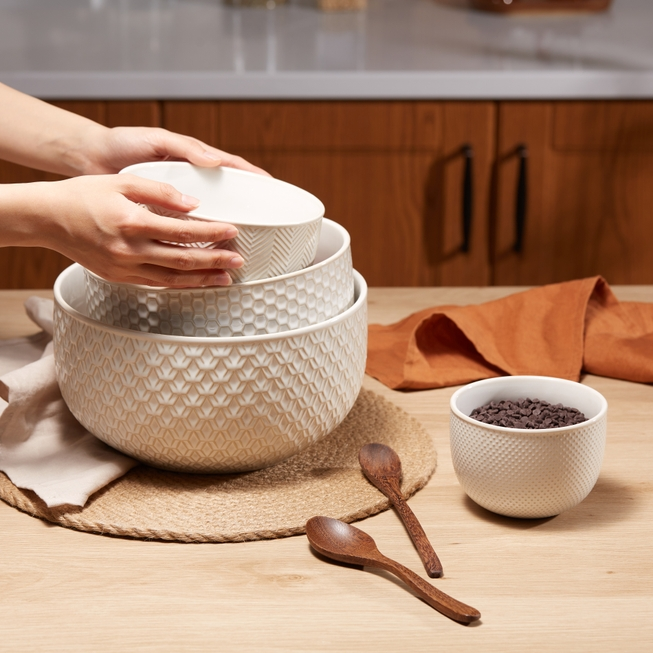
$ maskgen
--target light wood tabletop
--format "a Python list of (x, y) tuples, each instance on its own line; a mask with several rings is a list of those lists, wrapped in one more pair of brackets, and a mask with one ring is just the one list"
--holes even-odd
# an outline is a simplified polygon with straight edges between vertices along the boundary
[[(603, 393), (609, 403), (607, 448), (600, 477), (593, 491), (580, 505), (554, 518), (539, 520), (508, 519), (485, 511), (466, 498), (453, 471), (449, 447), (448, 401), (455, 388), (405, 393), (391, 391), (369, 377), (364, 384), (416, 417), (433, 436), (438, 456), (437, 469), (428, 486), (408, 501), (444, 564), (445, 578), (428, 581), (449, 594), (481, 611), (481, 621), (465, 627), (439, 614), (387, 573), (326, 562), (312, 553), (305, 536), (232, 544), (182, 544), (132, 540), (88, 534), (48, 524), (0, 502), (0, 651), (140, 651), (363, 651), (386, 652), (411, 651), (556, 652), (651, 651), (653, 633), (653, 386), (588, 376), (582, 381)], [(476, 288), (370, 289), (369, 321), (388, 323), (431, 305), (476, 303), (514, 292), (514, 288)], [(381, 551), (428, 579), (419, 557), (395, 511), (390, 510), (355, 524), (374, 538)], [(52, 292), (2, 291), (0, 295), (0, 339), (29, 334), (37, 330), (25, 315), (21, 304), (30, 293), (50, 297)], [(653, 287), (615, 287), (620, 299), (653, 302)]]

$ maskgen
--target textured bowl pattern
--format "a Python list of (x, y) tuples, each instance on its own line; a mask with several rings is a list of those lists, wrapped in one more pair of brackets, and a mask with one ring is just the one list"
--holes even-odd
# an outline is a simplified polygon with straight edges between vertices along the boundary
[(74, 416), (92, 433), (111, 446), (139, 460), (164, 469), (201, 473), (220, 473), (248, 471), (272, 465), (312, 445), (333, 430), (346, 417), (360, 390), (365, 369), (367, 334), (365, 281), (355, 273), (357, 291), (355, 304), (339, 316), (316, 326), (273, 336), (260, 336), (247, 339), (202, 339), (146, 334), (104, 326), (83, 316), (83, 270), (76, 264), (62, 273), (55, 287), (54, 342), (56, 371), (62, 395)]
[(500, 432), (489, 433), (451, 415), (451, 452), (456, 473), (461, 485), (470, 498), (487, 509), (503, 515), (526, 518), (548, 517), (556, 515), (577, 505), (587, 496), (596, 483), (604, 454), (606, 425), (605, 417), (585, 427), (561, 434), (534, 435), (530, 433), (507, 434)]
[[(462, 388), (452, 395), (450, 419), (450, 442), (453, 466), (459, 482), (468, 496), (481, 506), (496, 513), (512, 517), (529, 518), (551, 517), (576, 506), (590, 493), (598, 478), (604, 454), (607, 431), (607, 404), (598, 392), (586, 386), (566, 380), (546, 377), (512, 376), (476, 382)], [(590, 419), (577, 425), (558, 428), (537, 430), (505, 428), (482, 423), (469, 417), (471, 410), (492, 400), (525, 398), (530, 397), (579, 408)]]
[(331, 235), (336, 242), (334, 255), (318, 264), (279, 278), (222, 288), (192, 289), (176, 290), (107, 282), (86, 269), (86, 297), (88, 316), (105, 324), (145, 332), (186, 336), (209, 337), (238, 337), (278, 333), (323, 322), (341, 313), (353, 304), (354, 286), (351, 252), (347, 235), (337, 224), (324, 221), (324, 235)]
[[(180, 246), (222, 249), (236, 252), (242, 256), (245, 262), (241, 268), (227, 270), (234, 282), (239, 283), (252, 280), (265, 279), (300, 270), (310, 265), (315, 255), (319, 241), (322, 218), (305, 224), (268, 227), (269, 226), (238, 225), (238, 234), (235, 238), (219, 242), (182, 244), (173, 243)], [(147, 206), (148, 210), (157, 214), (180, 219), (202, 219), (199, 217), (167, 210), (153, 206)]]

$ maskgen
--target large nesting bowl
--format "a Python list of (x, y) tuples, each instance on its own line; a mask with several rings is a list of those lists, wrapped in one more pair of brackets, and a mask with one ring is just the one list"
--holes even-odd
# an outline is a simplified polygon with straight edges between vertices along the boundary
[(222, 222), (235, 225), (240, 232), (234, 239), (213, 243), (194, 243), (191, 245), (231, 250), (240, 254), (245, 262), (241, 268), (227, 270), (235, 282), (269, 278), (300, 270), (312, 262), (316, 253), (324, 207), (320, 200), (303, 189), (273, 178), (227, 167), (201, 168), (185, 162), (165, 162), (136, 163), (120, 172), (170, 184), (183, 193), (200, 199), (200, 207), (188, 213), (175, 212), (160, 207), (148, 206), (151, 211), (171, 217)]
[(319, 324), (279, 334), (236, 338), (196, 338), (144, 333), (103, 325), (85, 316), (84, 270), (76, 263), (60, 274), (54, 286), (54, 356), (57, 378), (65, 402), (81, 424), (105, 443), (139, 460), (164, 469), (200, 473), (242, 472), (276, 464), (318, 441), (340, 424), (352, 407), (361, 388), (365, 368), (367, 337), (367, 289), (364, 279), (355, 271), (355, 304), (339, 315)]
[[(590, 493), (598, 478), (606, 444), (607, 402), (599, 392), (582, 384), (559, 378), (536, 376), (508, 376), (479, 381), (462, 387), (453, 394), (451, 400), (450, 442), (454, 470), (461, 485), (469, 497), (488, 510), (511, 517), (541, 518), (554, 516), (577, 505)], [(484, 423), (469, 417), (472, 411), (493, 401), (527, 399), (536, 399), (578, 409), (588, 418), (585, 422), (565, 427), (542, 429), (509, 428)]]
[(184, 289), (158, 288), (148, 286), (107, 282), (86, 269), (86, 296), (88, 316), (105, 324), (146, 332), (198, 337), (211, 336), (227, 337), (260, 335), (268, 333), (276, 333), (317, 324), (337, 315), (352, 305), (354, 296), (354, 285), (349, 234), (343, 227), (324, 218), (316, 256), (313, 264), (302, 270), (270, 279), (245, 282), (227, 287)]

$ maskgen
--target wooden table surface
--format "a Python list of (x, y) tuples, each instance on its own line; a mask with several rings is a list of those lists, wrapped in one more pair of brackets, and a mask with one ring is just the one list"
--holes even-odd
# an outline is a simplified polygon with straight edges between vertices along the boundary
[[(212, 651), (441, 651), (508, 652), (651, 651), (653, 638), (653, 387), (596, 377), (582, 379), (605, 395), (609, 404), (608, 439), (603, 467), (595, 488), (577, 508), (546, 520), (515, 520), (494, 515), (474, 505), (462, 492), (452, 468), (448, 437), (448, 401), (455, 388), (409, 393), (394, 392), (367, 377), (364, 386), (385, 396), (419, 419), (433, 436), (439, 457), (436, 472), (427, 487), (409, 500), (444, 563), (445, 578), (433, 581), (439, 588), (481, 610), (483, 618), (469, 628), (450, 621), (413, 596), (407, 588), (385, 573), (328, 563), (312, 554), (305, 536), (236, 544), (182, 544), (127, 540), (77, 532), (39, 521), (0, 502), (0, 651)], [(446, 303), (474, 303), (505, 295), (515, 289), (497, 288), (370, 289), (370, 322), (392, 322), (419, 308)], [(377, 540), (380, 550), (426, 577), (420, 561), (397, 515), (391, 509), (357, 524)], [(30, 294), (52, 296), (49, 292), (0, 291), (0, 339), (36, 331), (22, 311), (22, 301)], [(653, 287), (615, 287), (621, 299), (653, 302)]]

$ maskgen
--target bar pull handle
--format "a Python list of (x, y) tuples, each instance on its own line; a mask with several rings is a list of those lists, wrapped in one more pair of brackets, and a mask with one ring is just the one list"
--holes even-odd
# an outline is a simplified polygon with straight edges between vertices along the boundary
[(469, 143), (462, 146), (462, 152), (464, 159), (464, 168), (462, 188), (462, 229), (463, 239), (461, 247), (461, 252), (468, 252), (470, 248), (473, 205), (473, 161), (474, 153), (473, 148)]
[(529, 153), (526, 145), (520, 144), (517, 148), (517, 155), (519, 158), (519, 168), (516, 193), (515, 216), (515, 241), (513, 247), (514, 252), (519, 253), (522, 251), (526, 219), (527, 199), (527, 189), (528, 159)]

